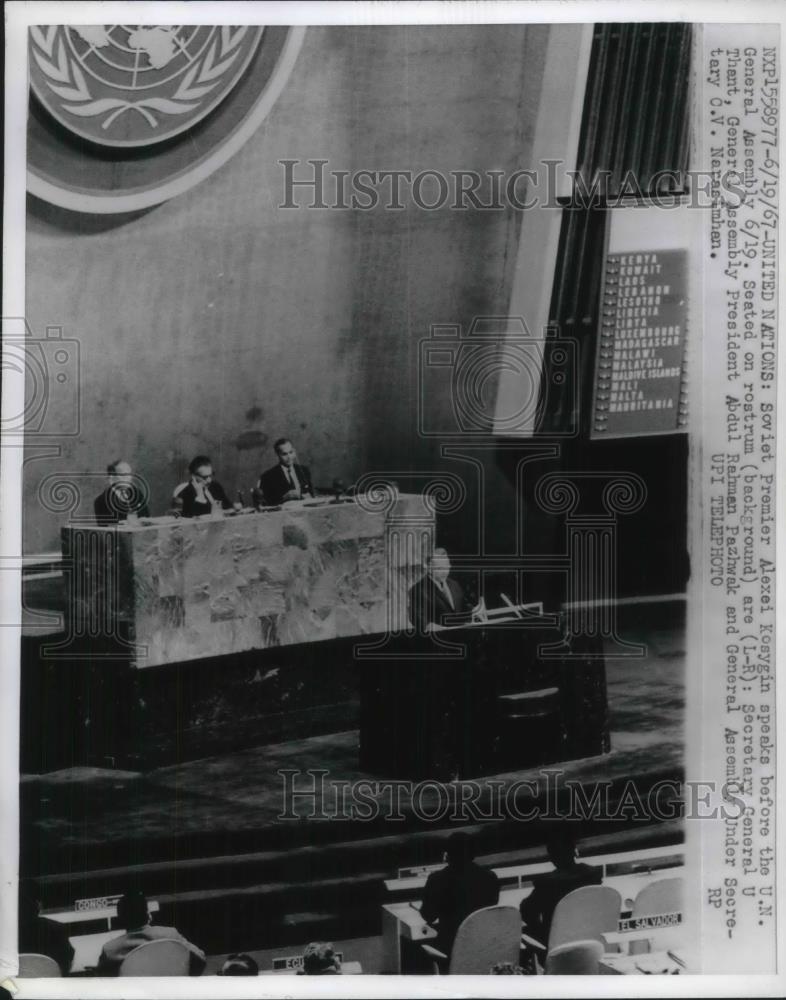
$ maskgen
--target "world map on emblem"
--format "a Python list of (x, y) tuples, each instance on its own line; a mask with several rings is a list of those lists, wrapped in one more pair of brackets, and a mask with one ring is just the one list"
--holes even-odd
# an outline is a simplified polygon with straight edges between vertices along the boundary
[(190, 128), (207, 115), (226, 97), (242, 76), (259, 43), (263, 28), (250, 26), (166, 25), (129, 25), (35, 26), (30, 29), (30, 70), (32, 91), (43, 105), (68, 131), (106, 146), (144, 146), (166, 140)]

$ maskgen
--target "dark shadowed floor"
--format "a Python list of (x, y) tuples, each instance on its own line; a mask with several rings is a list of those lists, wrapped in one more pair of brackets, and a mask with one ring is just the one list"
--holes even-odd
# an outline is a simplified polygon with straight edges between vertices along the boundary
[[(294, 840), (303, 842), (302, 824), (278, 817), (288, 811), (307, 817), (313, 833), (315, 823), (335, 822), (342, 810), (334, 784), (373, 777), (358, 770), (356, 730), (256, 748), (141, 773), (81, 768), (22, 778), (22, 824), (27, 856), (36, 855), (45, 866), (65, 845), (93, 850), (132, 839), (153, 844), (190, 836), (222, 840), (224, 835), (258, 834), (267, 828), (290, 829)], [(685, 660), (682, 629), (656, 629), (646, 635), (647, 655), (641, 659), (609, 659), (606, 667), (611, 726), (611, 753), (560, 765), (564, 777), (585, 783), (680, 771), (683, 761), (684, 687)], [(299, 790), (314, 788), (315, 796), (305, 796), (288, 805), (284, 801), (286, 782), (279, 771), (306, 772), (310, 769), (327, 771), (322, 783), (299, 774), (289, 778), (289, 787)], [(537, 770), (495, 776), (507, 782), (539, 776)], [(410, 803), (404, 789), (401, 806), (406, 812)], [(428, 802), (428, 788), (419, 791)]]
[[(403, 866), (438, 863), (457, 816), (472, 833), (479, 858), (498, 867), (543, 859), (544, 823), (553, 814), (574, 819), (577, 839), (598, 854), (681, 840), (678, 801), (683, 768), (685, 661), (682, 609), (664, 614), (641, 609), (629, 612), (623, 637), (646, 645), (643, 658), (607, 660), (606, 673), (610, 723), (611, 753), (538, 769), (485, 776), (474, 781), (393, 783), (360, 771), (357, 730), (261, 746), (141, 772), (80, 767), (21, 778), (21, 874), (35, 878), (45, 908), (72, 908), (75, 901), (139, 888), (160, 902), (159, 922), (173, 924), (216, 956), (233, 950), (269, 950), (263, 955), (296, 953), (304, 941), (360, 939), (349, 951), (370, 970), (378, 964), (380, 908), (386, 897), (384, 881)], [(673, 789), (663, 800), (651, 794), (665, 781)], [(577, 807), (576, 791), (594, 805)], [(360, 782), (365, 782), (363, 802), (354, 797)]]

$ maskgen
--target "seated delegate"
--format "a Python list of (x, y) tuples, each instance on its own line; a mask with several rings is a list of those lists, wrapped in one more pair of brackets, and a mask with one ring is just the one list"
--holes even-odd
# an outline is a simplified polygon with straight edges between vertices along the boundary
[(145, 500), (140, 477), (134, 475), (131, 465), (126, 460), (118, 459), (107, 465), (108, 482), (104, 490), (94, 499), (94, 511), (96, 520), (99, 525), (113, 524), (127, 520), (129, 516), (149, 517), (149, 511)]
[(189, 518), (213, 513), (216, 509), (227, 510), (232, 506), (221, 484), (215, 479), (211, 459), (203, 454), (194, 458), (189, 465), (190, 480), (179, 485), (174, 491), (172, 499), (172, 507), (184, 517)]
[(276, 506), (291, 500), (298, 500), (308, 495), (313, 497), (313, 490), (309, 468), (298, 463), (294, 446), (288, 438), (279, 438), (274, 445), (274, 450), (278, 458), (278, 463), (260, 475), (258, 486), (267, 505)]
[(222, 976), (258, 976), (259, 972), (258, 964), (255, 959), (246, 953), (236, 953), (228, 956), (217, 975)]
[(174, 940), (184, 945), (190, 953), (190, 975), (200, 975), (205, 966), (205, 953), (186, 939), (173, 927), (151, 926), (147, 899), (143, 892), (136, 891), (124, 894), (117, 902), (117, 918), (125, 933), (108, 941), (102, 949), (97, 968), (97, 975), (102, 977), (117, 976), (123, 960), (134, 950), (147, 942), (155, 940)]
[(533, 878), (533, 891), (519, 904), (524, 932), (547, 947), (553, 913), (561, 899), (575, 890), (585, 886), (602, 884), (602, 869), (577, 862), (577, 850), (574, 838), (569, 830), (559, 830), (549, 838), (547, 845), (548, 856), (555, 870)]
[(444, 854), (445, 867), (429, 875), (424, 888), (421, 914), (427, 925), (435, 927), (437, 931), (435, 945), (449, 960), (457, 930), (465, 918), (475, 911), (498, 903), (500, 885), (496, 873), (477, 864), (474, 860), (473, 844), (468, 834), (458, 830), (448, 838)]
[(332, 944), (327, 942), (313, 942), (306, 946), (303, 956), (303, 966), (299, 975), (332, 975), (341, 974), (341, 966)]

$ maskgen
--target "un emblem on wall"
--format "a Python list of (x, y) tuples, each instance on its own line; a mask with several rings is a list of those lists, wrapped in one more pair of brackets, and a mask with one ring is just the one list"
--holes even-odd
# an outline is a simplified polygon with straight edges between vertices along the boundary
[(121, 213), (149, 207), (190, 188), (231, 157), (254, 132), (274, 103), (293, 67), (305, 29), (276, 26), (156, 25), (32, 25), (29, 34), (31, 104), (28, 122), (28, 189), (35, 195), (60, 206), (82, 212)]
[(115, 146), (141, 146), (164, 140), (185, 130), (209, 113), (229, 92), (245, 70), (264, 29), (245, 26), (181, 26), (88, 25), (31, 27), (31, 84), (38, 99), (68, 129), (94, 142)]

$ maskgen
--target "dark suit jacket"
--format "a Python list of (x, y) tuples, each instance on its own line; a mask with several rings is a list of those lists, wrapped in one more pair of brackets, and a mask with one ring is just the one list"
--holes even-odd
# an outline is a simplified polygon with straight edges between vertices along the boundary
[(118, 937), (110, 940), (103, 946), (98, 963), (97, 974), (102, 977), (117, 976), (122, 961), (133, 951), (141, 945), (153, 940), (175, 940), (185, 945), (190, 952), (190, 975), (200, 975), (205, 965), (205, 953), (186, 939), (174, 928), (162, 926), (147, 926), (127, 931)]
[[(204, 504), (196, 499), (196, 490), (192, 483), (189, 481), (176, 488), (173, 494), (173, 499), (178, 498), (183, 501), (182, 516), (188, 518), (212, 513), (212, 506), (209, 502)], [(206, 487), (207, 492), (226, 510), (231, 509), (232, 505), (220, 483), (213, 479)]]
[(520, 912), (528, 934), (543, 944), (547, 945), (554, 910), (562, 898), (577, 889), (585, 886), (602, 884), (602, 869), (577, 862), (569, 868), (556, 870), (533, 879), (534, 887), (532, 893), (520, 903)]
[[(284, 495), (292, 488), (283, 470), (282, 464), (277, 464), (263, 473), (260, 477), (258, 488), (262, 491), (266, 505), (276, 506), (284, 502)], [(313, 494), (310, 472), (307, 467), (295, 463), (294, 470), (300, 485), (302, 494)]]
[[(138, 488), (131, 484), (129, 493), (127, 497), (115, 487), (109, 486), (94, 500), (94, 510), (97, 523), (101, 525), (116, 523), (125, 520), (131, 510), (141, 517), (149, 517), (149, 510), (139, 494)], [(109, 496), (114, 491), (114, 497)]]
[(424, 888), (421, 914), (427, 923), (436, 923), (438, 934), (435, 946), (449, 956), (458, 927), (467, 916), (479, 909), (497, 904), (499, 897), (499, 879), (494, 872), (472, 862), (462, 867), (447, 866), (430, 874)]
[(427, 574), (410, 589), (409, 598), (409, 615), (411, 623), (419, 632), (423, 632), (428, 624), (441, 625), (443, 616), (453, 614), (464, 613), (470, 610), (461, 586), (449, 576), (447, 582), (455, 608), (451, 608), (442, 591), (434, 582), (431, 576)]

